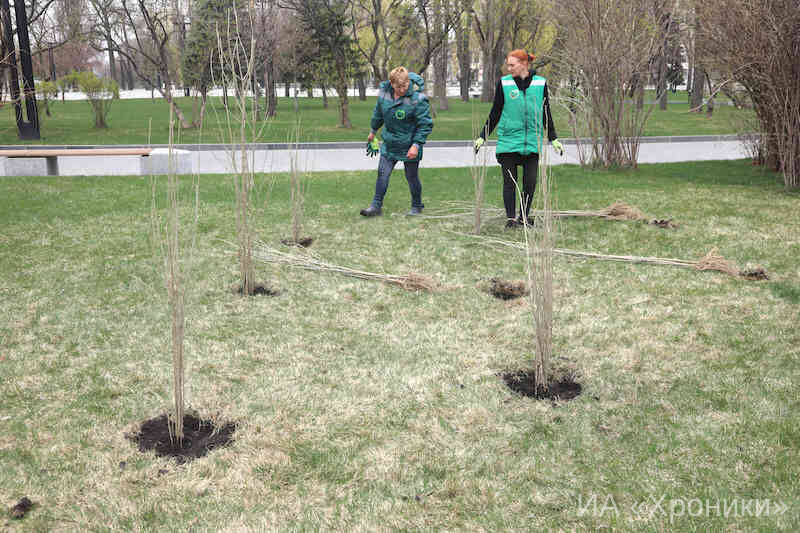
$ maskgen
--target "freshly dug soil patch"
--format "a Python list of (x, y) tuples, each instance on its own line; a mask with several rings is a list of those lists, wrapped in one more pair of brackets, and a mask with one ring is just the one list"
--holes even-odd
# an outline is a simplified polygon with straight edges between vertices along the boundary
[(769, 280), (769, 277), (766, 271), (762, 268), (756, 268), (754, 269), (744, 270), (739, 273), (740, 276), (748, 280), (758, 281), (759, 280)]
[(305, 237), (298, 240), (290, 239), (281, 239), (281, 243), (288, 246), (297, 246), (305, 248), (309, 247), (313, 242), (314, 239), (310, 237)]
[(653, 219), (650, 224), (661, 228), (670, 229), (678, 228), (677, 224), (672, 222), (672, 219)]
[(24, 497), (19, 500), (19, 502), (11, 508), (9, 512), (12, 519), (19, 520), (25, 517), (28, 511), (33, 508), (34, 504), (28, 497)]
[(573, 399), (581, 393), (582, 389), (581, 385), (568, 376), (562, 378), (558, 381), (551, 382), (546, 392), (535, 382), (535, 372), (532, 370), (519, 370), (506, 373), (501, 376), (508, 387), (515, 392), (525, 396), (541, 400), (566, 401)]
[[(261, 284), (254, 285), (252, 296), (274, 296), (279, 294), (279, 291), (276, 290)], [(243, 295), (243, 286), (238, 286), (235, 290), (236, 294)]]
[(233, 441), (233, 434), (236, 428), (235, 423), (229, 423), (216, 427), (210, 420), (202, 420), (190, 415), (185, 415), (183, 423), (184, 431), (183, 447), (179, 447), (170, 437), (167, 414), (143, 422), (137, 434), (126, 436), (138, 445), (138, 449), (143, 452), (154, 450), (157, 456), (175, 458), (179, 464), (204, 456), (211, 450), (228, 445)]
[(508, 300), (520, 297), (526, 295), (528, 291), (526, 283), (522, 281), (508, 281), (497, 278), (491, 278), (488, 292), (497, 298), (505, 300)]

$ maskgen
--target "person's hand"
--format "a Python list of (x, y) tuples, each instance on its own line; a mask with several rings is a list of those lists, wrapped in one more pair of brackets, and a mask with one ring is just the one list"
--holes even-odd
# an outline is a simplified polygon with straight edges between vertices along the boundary
[(564, 151), (562, 143), (557, 139), (554, 139), (551, 144), (554, 149), (559, 155), (563, 157)]
[(373, 134), (370, 134), (371, 139), (368, 140), (366, 147), (366, 152), (367, 156), (372, 157), (376, 156), (380, 152), (380, 147), (378, 141)]
[(481, 138), (483, 137), (479, 137), (474, 140), (474, 153), (477, 154), (479, 150), (483, 145), (485, 143), (485, 139)]
[(416, 159), (418, 155), (419, 150), (415, 144), (412, 144), (407, 153), (406, 157), (410, 160)]

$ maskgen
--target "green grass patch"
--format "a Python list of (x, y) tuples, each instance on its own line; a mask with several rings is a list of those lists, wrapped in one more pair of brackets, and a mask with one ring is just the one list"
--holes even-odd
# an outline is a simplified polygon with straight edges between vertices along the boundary
[[(168, 144), (170, 109), (163, 99), (124, 99), (113, 103), (108, 119), (109, 128), (96, 130), (91, 109), (86, 101), (51, 102), (52, 117), (42, 116), (40, 144), (60, 145), (133, 144)], [(323, 107), (322, 98), (298, 98), (299, 118), (301, 122), (301, 142), (364, 141), (369, 131), (371, 114), (375, 103), (375, 96), (363, 101), (353, 98), (349, 100), (352, 129), (339, 128), (337, 98), (331, 97), (327, 108)], [(688, 104), (671, 103), (666, 111), (654, 110), (645, 129), (645, 136), (733, 134), (737, 132), (744, 118), (752, 116), (752, 112), (718, 105), (711, 120), (699, 113), (688, 113)], [(483, 124), (492, 104), (473, 101), (466, 103), (458, 99), (449, 99), (449, 111), (436, 111), (433, 131), (429, 140), (465, 140), (473, 138), (473, 118)], [(226, 143), (231, 141), (221, 98), (210, 98), (203, 129), (176, 130), (176, 143)], [(259, 142), (286, 142), (291, 139), (295, 122), (294, 99), (279, 98), (277, 117), (259, 122), (250, 138)], [(4, 106), (4, 128), (0, 129), (0, 145), (32, 144), (19, 139), (15, 123), (13, 106)], [(567, 123), (567, 112), (555, 106), (553, 112), (557, 132), (561, 138), (573, 137)], [(178, 98), (179, 105), (190, 121), (193, 113), (192, 98)], [(438, 104), (431, 102), (434, 110)]]
[[(113, 524), (123, 530), (583, 530), (605, 528), (629, 531), (796, 531), (800, 525), (800, 401), (800, 334), (796, 326), (800, 222), (793, 216), (799, 197), (784, 192), (781, 178), (742, 161), (643, 165), (636, 171), (585, 171), (572, 165), (552, 168), (558, 210), (599, 209), (621, 199), (652, 217), (673, 219), (680, 227), (671, 231), (639, 223), (576, 218), (560, 221), (558, 247), (612, 254), (698, 259), (713, 247), (741, 267), (764, 266), (772, 280), (759, 282), (676, 267), (555, 258), (554, 352), (557, 365), (574, 369), (585, 392), (573, 401), (556, 406), (513, 395), (497, 374), (531, 366), (534, 328), (527, 300), (500, 301), (479, 288), (488, 278), (524, 279), (523, 257), (512, 249), (491, 247), (470, 236), (471, 218), (405, 218), (410, 198), (400, 170), (394, 174), (382, 217), (366, 219), (357, 215), (373, 195), (374, 172), (318, 173), (309, 178), (305, 234), (314, 237), (313, 252), (331, 263), (375, 272), (427, 274), (442, 284), (439, 292), (415, 293), (377, 282), (258, 264), (259, 278), (280, 291), (277, 296), (241, 298), (229, 290), (237, 281), (231, 183), (222, 176), (200, 176), (200, 225), (188, 292), (186, 350), (188, 404), (203, 416), (238, 423), (234, 443), (184, 466), (137, 451), (125, 435), (171, 406), (171, 360), (165, 291), (149, 239), (150, 179), (141, 177), (45, 177), (0, 179), (0, 424), (0, 500), (7, 510), (25, 495), (38, 504), (21, 522), (0, 516), (0, 529), (13, 531), (102, 530)], [(291, 232), (288, 176), (279, 174), (255, 213), (259, 238), (276, 248)], [(473, 196), (469, 169), (422, 169), (423, 197), (429, 213)], [(520, 241), (522, 234), (504, 229), (502, 218), (488, 218), (483, 236)], [(487, 180), (487, 201), (498, 208), (501, 196), (499, 171), (492, 169)], [(182, 195), (187, 222), (192, 214), (189, 178)], [(765, 500), (790, 506), (783, 514), (762, 508)]]

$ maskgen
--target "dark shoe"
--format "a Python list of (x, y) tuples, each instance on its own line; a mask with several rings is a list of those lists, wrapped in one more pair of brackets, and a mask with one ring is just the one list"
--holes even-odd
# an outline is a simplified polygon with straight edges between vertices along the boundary
[(512, 218), (510, 218), (506, 220), (505, 228), (510, 229), (515, 228), (519, 226), (519, 224), (517, 220)]
[(414, 216), (421, 215), (424, 208), (420, 207), (412, 207), (408, 213), (407, 212), (407, 216)]
[(527, 218), (527, 222), (523, 222), (523, 220), (520, 216), (516, 219), (517, 225), (522, 226), (533, 227), (534, 225), (534, 220), (531, 218)]
[(369, 207), (360, 211), (361, 216), (370, 217), (378, 216), (382, 214), (382, 210), (380, 207), (376, 207), (371, 204)]

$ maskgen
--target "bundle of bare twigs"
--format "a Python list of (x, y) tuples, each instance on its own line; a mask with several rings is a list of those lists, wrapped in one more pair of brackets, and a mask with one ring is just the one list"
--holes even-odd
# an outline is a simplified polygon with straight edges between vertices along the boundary
[[(552, 210), (552, 216), (556, 218), (579, 217), (591, 217), (604, 218), (610, 220), (625, 220), (640, 221), (666, 228), (673, 228), (677, 226), (669, 219), (652, 219), (644, 215), (641, 210), (624, 202), (617, 201), (607, 207), (597, 210)], [(474, 205), (468, 202), (445, 202), (442, 209), (428, 212), (424, 217), (438, 219), (466, 217), (472, 215), (475, 209)], [(505, 218), (504, 212), (501, 208), (493, 207), (483, 207), (484, 212), (488, 215), (499, 218)], [(530, 215), (531, 219), (541, 214), (536, 209)]]
[[(713, 270), (750, 280), (760, 280), (769, 279), (763, 268), (747, 270), (741, 270), (733, 263), (718, 254), (718, 249), (714, 248), (699, 260), (695, 261), (678, 259), (604, 254), (563, 249), (553, 249), (554, 253), (561, 255), (602, 260), (678, 266), (698, 270)], [(489, 243), (525, 250), (524, 243), (481, 237), (480, 239)]]
[(717, 249), (714, 248), (698, 261), (665, 258), (630, 256), (625, 256), (601, 254), (560, 249), (556, 249), (555, 252), (560, 254), (569, 256), (591, 258), (603, 260), (670, 265), (691, 268), (698, 270), (712, 270), (722, 272), (734, 276), (738, 276), (740, 272), (738, 268), (732, 263), (717, 253)]
[(649, 218), (644, 215), (639, 209), (624, 202), (616, 201), (608, 207), (602, 210), (600, 216), (613, 220), (643, 220), (649, 222)]
[(369, 272), (327, 263), (311, 253), (293, 254), (274, 249), (263, 243), (258, 243), (253, 252), (253, 259), (262, 262), (286, 265), (290, 267), (313, 271), (331, 272), (366, 280), (379, 281), (398, 286), (411, 291), (434, 291), (437, 287), (436, 282), (428, 276), (414, 273), (403, 275), (382, 274)]

